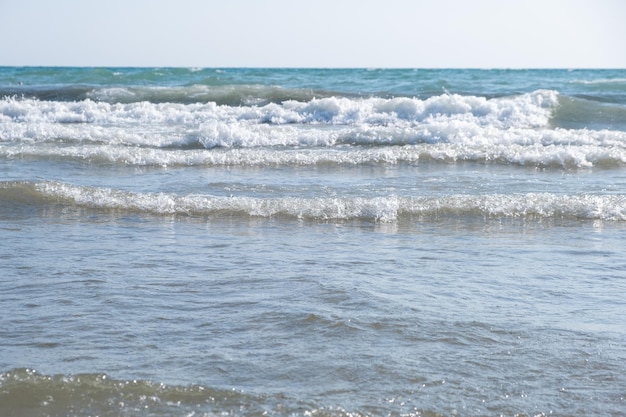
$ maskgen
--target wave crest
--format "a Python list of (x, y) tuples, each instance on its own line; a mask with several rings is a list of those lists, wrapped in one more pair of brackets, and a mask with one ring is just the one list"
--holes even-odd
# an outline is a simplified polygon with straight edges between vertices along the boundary
[[(331, 97), (249, 106), (218, 105), (214, 102), (189, 104), (138, 102), (113, 104), (88, 100), (76, 102), (44, 102), (26, 99), (0, 99), (0, 158), (36, 157), (67, 158), (142, 165), (260, 164), (265, 162), (290, 164), (395, 162), (423, 160), (442, 161), (467, 161), (548, 167), (622, 166), (626, 158), (626, 111), (613, 105), (608, 112), (605, 106), (564, 97), (554, 91), (540, 90), (519, 96), (489, 99), (481, 97), (444, 94), (423, 100), (415, 98), (363, 98)], [(594, 118), (625, 130), (590, 129), (584, 121), (589, 106), (605, 116)], [(316, 152), (302, 151), (306, 148), (316, 148)], [(242, 152), (221, 152), (237, 149)]]
[(165, 193), (141, 193), (102, 188), (86, 187), (54, 182), (5, 182), (0, 184), (0, 201), (44, 205), (57, 204), (85, 209), (131, 212), (159, 215), (205, 216), (209, 217), (240, 216), (268, 218), (281, 217), (317, 221), (335, 221), (362, 220), (378, 222), (393, 222), (399, 219), (422, 218), (476, 217), (497, 218), (563, 218), (591, 220), (626, 221), (626, 195), (560, 195), (548, 193), (469, 195), (452, 195), (413, 197), (392, 195), (371, 197), (287, 197), (265, 198), (242, 196), (216, 196), (193, 194), (183, 196)]
[(6, 122), (29, 123), (69, 123), (134, 124), (139, 123), (196, 124), (212, 121), (282, 124), (294, 123), (305, 124), (360, 125), (396, 125), (403, 126), (407, 123), (438, 119), (449, 119), (471, 121), (481, 126), (491, 125), (502, 128), (515, 127), (537, 127), (546, 125), (552, 109), (557, 103), (558, 94), (553, 91), (542, 90), (515, 97), (488, 100), (484, 97), (452, 95), (447, 94), (422, 100), (415, 98), (356, 98), (340, 97), (312, 98), (300, 101), (292, 99), (263, 105), (245, 106), (220, 105), (213, 101), (189, 104), (170, 102), (148, 102), (112, 103), (89, 100), (66, 102), (55, 101), (46, 102), (30, 99), (6, 98), (0, 101), (0, 120)]

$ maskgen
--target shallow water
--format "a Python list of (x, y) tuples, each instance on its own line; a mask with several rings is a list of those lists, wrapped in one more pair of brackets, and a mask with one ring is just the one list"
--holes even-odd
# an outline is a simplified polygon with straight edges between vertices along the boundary
[[(22, 89), (23, 97), (4, 98), (0, 105), (0, 412), (7, 416), (305, 415), (310, 416), (399, 415), (624, 415), (626, 411), (626, 325), (623, 319), (626, 289), (626, 194), (623, 71), (566, 71), (494, 72), (433, 71), (418, 79), (413, 71), (310, 70), (58, 69), (1, 69), (3, 91)], [(569, 108), (571, 101), (592, 100), (596, 110), (609, 105), (612, 117), (583, 118)], [(230, 90), (228, 101), (216, 96)], [(247, 103), (231, 101), (246, 95)]]

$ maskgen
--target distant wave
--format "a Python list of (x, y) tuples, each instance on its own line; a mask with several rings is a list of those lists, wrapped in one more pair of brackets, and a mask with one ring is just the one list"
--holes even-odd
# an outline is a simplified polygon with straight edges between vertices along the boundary
[(153, 103), (180, 103), (185, 104), (213, 102), (219, 105), (238, 106), (256, 106), (293, 100), (300, 101), (308, 101), (318, 97), (328, 97), (333, 95), (332, 93), (307, 89), (288, 89), (275, 86), (251, 85), (240, 85), (210, 86), (200, 85), (173, 87), (126, 87), (94, 89), (86, 94), (86, 98), (109, 103), (131, 103), (147, 101)]
[(435, 197), (403, 196), (392, 195), (375, 197), (318, 197), (314, 198), (292, 197), (267, 198), (230, 196), (190, 195), (178, 195), (166, 193), (139, 193), (103, 188), (86, 187), (56, 182), (2, 182), (0, 186), (0, 202), (7, 204), (26, 204), (51, 207), (57, 205), (87, 209), (143, 213), (157, 215), (208, 216), (242, 216), (268, 218), (283, 217), (306, 220), (329, 221), (363, 220), (379, 222), (389, 222), (404, 218), (441, 218), (471, 216), (502, 218), (567, 218), (589, 220), (626, 221), (626, 195), (595, 195), (590, 194), (566, 195), (543, 193), (472, 195), (444, 195)]
[(10, 97), (30, 99), (42, 101), (54, 101), (67, 102), (89, 100), (113, 104), (118, 103), (126, 104), (143, 102), (188, 104), (213, 102), (219, 105), (242, 106), (262, 105), (270, 103), (279, 103), (290, 100), (307, 101), (317, 98), (335, 96), (339, 93), (307, 89), (289, 89), (276, 86), (252, 85), (212, 85), (196, 84), (188, 86), (110, 86), (104, 87), (77, 84), (59, 87), (53, 86), (6, 86), (0, 87), (0, 97)]
[(602, 84), (623, 85), (626, 89), (626, 78), (600, 78), (596, 79), (581, 79), (569, 81), (572, 83), (578, 84), (595, 85)]

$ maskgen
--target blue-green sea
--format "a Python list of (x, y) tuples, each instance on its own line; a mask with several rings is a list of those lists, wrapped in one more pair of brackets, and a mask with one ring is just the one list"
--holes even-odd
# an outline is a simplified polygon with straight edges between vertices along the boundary
[(625, 416), (626, 408), (626, 70), (511, 70), (0, 67), (0, 415), (8, 417), (54, 416), (252, 416), (319, 417), (404, 416)]

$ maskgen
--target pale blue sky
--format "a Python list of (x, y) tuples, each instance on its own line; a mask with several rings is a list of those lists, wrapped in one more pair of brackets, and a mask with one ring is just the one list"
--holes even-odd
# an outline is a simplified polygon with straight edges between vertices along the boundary
[(404, 0), (151, 0), (0, 0), (0, 65), (134, 66), (247, 67), (475, 67), (479, 68), (584, 67), (626, 68), (626, 0)]

